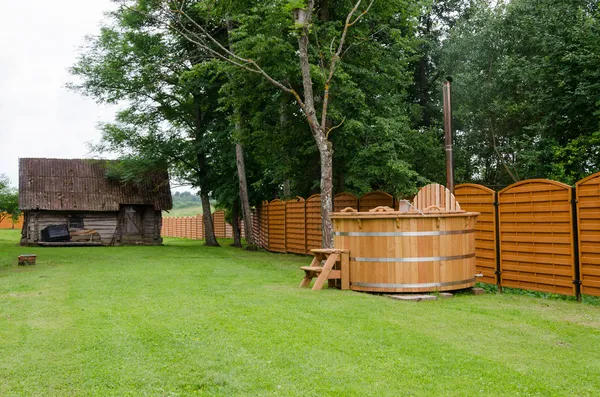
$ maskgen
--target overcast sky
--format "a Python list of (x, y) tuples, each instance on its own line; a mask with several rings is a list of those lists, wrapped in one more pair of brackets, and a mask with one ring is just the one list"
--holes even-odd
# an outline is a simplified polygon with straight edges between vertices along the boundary
[(109, 0), (38, 0), (18, 1), (0, 0), (0, 173), (5, 173), (16, 187), (18, 180), (18, 157), (47, 157), (74, 158), (89, 157), (86, 142), (99, 140), (99, 132), (95, 129), (98, 122), (112, 120), (115, 109), (101, 105), (68, 90), (64, 86), (70, 79), (68, 69), (76, 60), (78, 49), (83, 43), (85, 34), (98, 34), (104, 12), (115, 7)]

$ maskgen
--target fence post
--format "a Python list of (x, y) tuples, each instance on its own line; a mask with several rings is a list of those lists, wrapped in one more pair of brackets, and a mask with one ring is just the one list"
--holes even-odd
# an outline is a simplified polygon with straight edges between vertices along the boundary
[(496, 190), (494, 193), (494, 202), (493, 204), (494, 208), (495, 228), (494, 232), (496, 257), (495, 256), (496, 266), (496, 278), (498, 290), (499, 293), (503, 293), (502, 285), (502, 281), (501, 274), (502, 276), (501, 261), (500, 233), (499, 200), (499, 194)]
[(582, 280), (581, 281), (580, 267), (579, 234), (578, 219), (577, 196), (577, 186), (572, 189), (572, 199), (571, 197), (572, 213), (573, 242), (574, 276), (575, 292), (578, 302), (582, 302), (581, 288)]

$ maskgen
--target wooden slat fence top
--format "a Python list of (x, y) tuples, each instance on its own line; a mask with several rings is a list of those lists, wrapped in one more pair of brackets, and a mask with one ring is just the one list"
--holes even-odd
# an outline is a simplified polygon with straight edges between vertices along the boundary
[(345, 198), (358, 199), (358, 197), (351, 193), (347, 192), (343, 192), (335, 195), (334, 198)]
[(531, 179), (528, 180), (517, 182), (499, 191), (500, 196), (501, 195), (515, 189), (522, 187), (524, 188), (523, 191), (527, 191), (528, 188), (530, 192), (538, 191), (545, 191), (542, 189), (547, 188), (547, 190), (552, 187), (555, 189), (565, 189), (569, 190), (573, 188), (566, 184), (559, 182), (546, 179)]
[(581, 180), (576, 183), (576, 186), (585, 185), (592, 182), (592, 181), (596, 179), (600, 180), (600, 172), (593, 174)]
[(290, 203), (288, 204), (295, 203), (304, 203), (305, 201), (305, 199), (299, 196), (297, 196), (297, 197), (286, 200), (286, 203)]
[(496, 192), (494, 190), (482, 185), (476, 184), (460, 184), (455, 187), (455, 197), (458, 190), (460, 190), (469, 188), (471, 189), (480, 190), (486, 193), (493, 194)]
[(578, 230), (579, 256), (579, 266), (581, 282), (581, 293), (589, 295), (600, 296), (600, 173), (596, 173), (583, 179), (576, 184), (577, 198)]

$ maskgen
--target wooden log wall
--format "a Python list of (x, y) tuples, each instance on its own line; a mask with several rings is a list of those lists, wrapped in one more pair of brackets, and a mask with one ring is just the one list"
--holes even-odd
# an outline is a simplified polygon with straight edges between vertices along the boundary
[[(41, 231), (48, 226), (59, 224), (68, 224), (69, 220), (69, 215), (72, 213), (64, 212), (40, 211), (31, 211), (29, 214), (27, 224), (24, 226), (28, 244), (34, 244), (41, 240)], [(112, 242), (116, 232), (118, 223), (118, 212), (85, 212), (76, 214), (83, 219), (84, 229), (93, 229), (97, 231), (100, 236), (102, 243), (109, 244)]]

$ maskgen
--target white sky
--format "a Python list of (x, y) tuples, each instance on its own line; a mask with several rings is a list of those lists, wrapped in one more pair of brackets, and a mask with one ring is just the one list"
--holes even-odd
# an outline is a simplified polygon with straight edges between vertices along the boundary
[(26, 1), (0, 0), (0, 173), (6, 174), (14, 185), (18, 185), (18, 157), (43, 157), (74, 158), (89, 157), (86, 143), (99, 140), (100, 135), (96, 128), (98, 121), (111, 121), (116, 109), (101, 105), (68, 90), (63, 86), (71, 79), (67, 69), (75, 62), (79, 47), (83, 44), (85, 35), (98, 33), (104, 12), (115, 7), (109, 0), (30, 0)]

